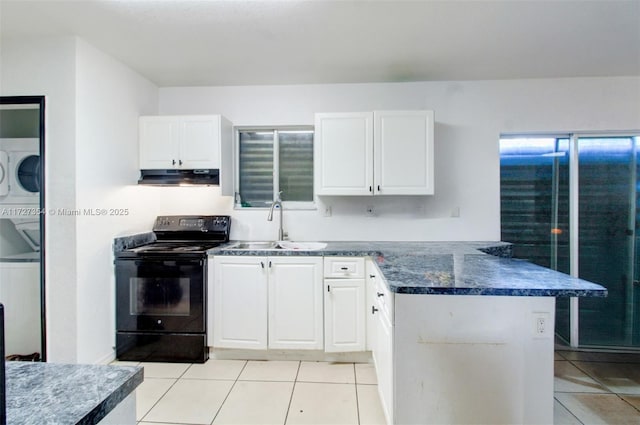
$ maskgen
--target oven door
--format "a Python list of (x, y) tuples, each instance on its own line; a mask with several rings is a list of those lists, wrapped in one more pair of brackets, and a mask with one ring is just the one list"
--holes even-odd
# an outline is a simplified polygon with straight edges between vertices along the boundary
[(192, 333), (205, 332), (205, 290), (206, 262), (202, 259), (168, 259), (146, 258), (144, 259), (117, 259), (115, 263), (116, 275), (116, 322), (117, 332)]

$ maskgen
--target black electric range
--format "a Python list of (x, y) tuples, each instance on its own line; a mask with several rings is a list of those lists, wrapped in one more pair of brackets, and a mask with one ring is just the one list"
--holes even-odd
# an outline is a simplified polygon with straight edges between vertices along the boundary
[(118, 252), (115, 259), (116, 291), (116, 356), (120, 360), (177, 362), (205, 362), (209, 357), (206, 343), (207, 289), (207, 251), (229, 240), (231, 220), (230, 216), (158, 216), (153, 227), (157, 240), (152, 243)]

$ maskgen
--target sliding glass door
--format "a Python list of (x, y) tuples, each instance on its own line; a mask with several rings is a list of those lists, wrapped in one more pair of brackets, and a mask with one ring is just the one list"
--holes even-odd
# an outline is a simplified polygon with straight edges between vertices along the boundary
[(634, 345), (633, 334), (637, 334), (639, 326), (634, 316), (638, 300), (634, 294), (634, 270), (637, 259), (635, 246), (637, 185), (638, 179), (635, 137), (580, 137), (576, 140), (578, 145), (579, 203), (578, 227), (579, 231), (579, 277), (605, 286), (608, 290), (608, 297), (600, 300), (586, 298), (579, 301), (579, 345), (627, 346)]
[[(523, 137), (503, 137), (500, 141), (501, 163), (501, 216), (502, 240), (514, 243), (514, 256), (606, 286), (610, 296), (603, 299), (582, 298), (577, 302), (558, 298), (556, 317), (556, 334), (576, 346), (640, 347), (640, 327), (637, 240), (638, 165), (637, 154), (638, 136), (596, 136), (566, 135)], [(575, 205), (571, 208), (570, 199), (576, 199)], [(570, 181), (570, 173), (573, 169), (573, 175), (575, 181)]]

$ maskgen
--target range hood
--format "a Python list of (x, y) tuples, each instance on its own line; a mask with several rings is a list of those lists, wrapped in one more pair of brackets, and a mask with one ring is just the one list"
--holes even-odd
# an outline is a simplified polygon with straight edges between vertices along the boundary
[(142, 170), (138, 184), (149, 185), (163, 185), (167, 186), (184, 185), (219, 185), (219, 169), (208, 169), (178, 170), (174, 169), (160, 170), (152, 169), (154, 170)]

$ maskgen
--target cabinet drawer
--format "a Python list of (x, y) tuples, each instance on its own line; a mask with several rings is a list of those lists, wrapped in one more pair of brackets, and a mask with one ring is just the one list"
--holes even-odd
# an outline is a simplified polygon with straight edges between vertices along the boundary
[(324, 278), (364, 278), (364, 258), (352, 257), (324, 257)]

